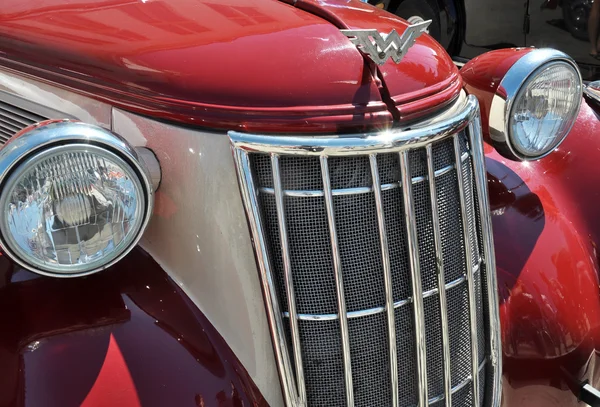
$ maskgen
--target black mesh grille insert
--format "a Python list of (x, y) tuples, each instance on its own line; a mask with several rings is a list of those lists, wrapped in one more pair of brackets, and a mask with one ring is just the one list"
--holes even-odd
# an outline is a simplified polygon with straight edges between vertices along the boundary
[[(381, 186), (381, 204), (387, 242), (394, 306), (393, 330), (397, 340), (390, 345), (384, 267), (385, 259), (382, 253), (375, 188), (369, 155), (336, 156), (327, 158), (337, 245), (343, 283), (343, 300), (347, 312), (348, 348), (352, 371), (351, 377), (355, 406), (391, 406), (392, 388), (390, 365), (390, 348), (396, 351), (399, 406), (416, 406), (418, 401), (419, 376), (417, 370), (412, 272), (407, 244), (407, 231), (400, 151), (376, 154), (377, 169)], [(451, 379), (454, 406), (470, 406), (472, 399), (472, 368), (466, 245), (472, 249), (473, 257), (477, 328), (478, 360), (483, 363), (486, 353), (486, 313), (483, 284), (485, 269), (479, 266), (481, 251), (480, 221), (476, 211), (476, 195), (472, 160), (465, 132), (458, 135), (461, 156), (458, 162), (455, 158), (453, 137), (432, 144), (434, 180), (429, 180), (426, 150), (422, 145), (407, 152), (419, 254), (418, 263), (421, 274), (425, 334), (428, 396), (433, 406), (443, 406), (444, 389), (442, 331), (442, 311), (448, 317)], [(279, 159), (290, 263), (295, 293), (308, 406), (346, 406), (344, 357), (333, 250), (320, 161), (318, 156), (281, 155)], [(294, 355), (290, 342), (288, 306), (271, 160), (268, 154), (253, 151), (250, 161), (271, 268), (288, 340), (288, 354)], [(440, 309), (430, 185), (436, 190), (440, 234), (446, 286), (447, 310)], [(460, 195), (458, 187), (459, 177), (463, 181), (469, 240), (464, 242)], [(480, 376), (480, 399), (485, 399), (486, 367), (484, 363)]]

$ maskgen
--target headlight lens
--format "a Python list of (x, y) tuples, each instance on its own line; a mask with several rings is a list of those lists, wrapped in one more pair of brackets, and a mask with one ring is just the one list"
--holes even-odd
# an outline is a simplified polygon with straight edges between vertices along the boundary
[(503, 75), (500, 83), (496, 85), (495, 78), (490, 78), (489, 87), (497, 86), (488, 112), (489, 140), (500, 154), (507, 158), (518, 161), (539, 159), (552, 152), (566, 137), (577, 119), (583, 94), (581, 74), (574, 60), (564, 53), (553, 49), (525, 49), (513, 50), (518, 58)]
[(144, 217), (145, 197), (138, 175), (125, 161), (111, 152), (95, 146), (75, 144), (48, 149), (30, 158), (18, 167), (7, 180), (0, 201), (3, 215), (0, 219), (0, 226), (5, 233), (6, 242), (12, 251), (23, 260), (43, 270), (59, 273), (78, 273), (97, 268), (109, 262), (121, 253), (136, 237)]
[[(102, 128), (82, 123), (62, 122), (41, 123), (16, 135), (0, 149), (0, 245), (6, 254), (23, 266), (39, 274), (66, 277), (87, 275), (104, 269), (125, 256), (137, 243), (150, 219), (154, 200), (154, 186), (151, 179), (160, 179), (159, 173), (150, 173), (145, 162), (151, 158), (143, 158), (122, 138)], [(161, 171), (156, 162), (155, 171)]]
[(515, 149), (525, 157), (537, 157), (545, 154), (556, 147), (564, 138), (572, 126), (577, 116), (582, 92), (578, 71), (571, 65), (561, 61), (557, 61), (544, 65), (532, 74), (522, 86), (515, 99), (510, 114), (508, 126), (510, 138)]

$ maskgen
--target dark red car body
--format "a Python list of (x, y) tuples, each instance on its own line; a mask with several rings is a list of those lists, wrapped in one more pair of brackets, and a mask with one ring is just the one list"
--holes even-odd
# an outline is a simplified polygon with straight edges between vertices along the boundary
[[(411, 121), (443, 107), (463, 88), (480, 98), (484, 127), (494, 87), (523, 50), (506, 50), (488, 57), (487, 64), (468, 63), (459, 73), (441, 46), (428, 37), (419, 42), (401, 64), (376, 67), (367, 63), (338, 29), (402, 27), (397, 19), (357, 2), (300, 0), (292, 4), (270, 0), (243, 2), (102, 0), (3, 1), (0, 5), (0, 66), (131, 111), (186, 125), (269, 132), (326, 133), (388, 128), (400, 121)], [(261, 406), (267, 404), (245, 370), (211, 323), (149, 256), (138, 248), (113, 268), (94, 276), (67, 281), (35, 276), (4, 257), (0, 257), (0, 406)], [(580, 382), (600, 385), (600, 374), (595, 367), (600, 341), (599, 245), (600, 241), (600, 121), (592, 103), (583, 103), (576, 123), (563, 144), (546, 158), (533, 162), (509, 162), (486, 143), (488, 179), (497, 259), (503, 353), (503, 406), (576, 406)], [(208, 10), (223, 17), (229, 25), (203, 17)]]

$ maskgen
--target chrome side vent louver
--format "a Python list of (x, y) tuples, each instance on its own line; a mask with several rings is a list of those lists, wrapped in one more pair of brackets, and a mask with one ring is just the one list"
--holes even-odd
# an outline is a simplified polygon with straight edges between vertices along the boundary
[(35, 123), (47, 120), (48, 118), (5, 102), (0, 100), (0, 145), (4, 144), (15, 134), (25, 128)]

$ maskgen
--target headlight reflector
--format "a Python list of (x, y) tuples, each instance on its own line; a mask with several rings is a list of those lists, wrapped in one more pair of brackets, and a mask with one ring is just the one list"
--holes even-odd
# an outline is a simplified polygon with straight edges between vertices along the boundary
[(62, 123), (45, 125), (19, 135), (9, 141), (0, 151), (0, 228), (2, 249), (24, 267), (41, 274), (68, 277), (86, 275), (103, 269), (119, 260), (137, 243), (149, 219), (153, 203), (153, 190), (148, 172), (134, 150), (121, 138), (103, 129), (81, 123)]
[(517, 95), (509, 118), (509, 132), (515, 148), (524, 156), (533, 157), (544, 155), (555, 147), (566, 135), (572, 126), (577, 116), (582, 92), (577, 70), (569, 64), (558, 61), (543, 66), (526, 81)]
[(538, 159), (550, 153), (563, 141), (574, 124), (578, 114), (582, 97), (582, 82), (580, 73), (574, 61), (564, 53), (551, 49), (533, 49), (520, 58), (507, 72), (501, 81), (492, 101), (489, 120), (491, 140), (498, 151), (508, 158), (519, 160), (533, 160)]
[(40, 269), (58, 273), (78, 273), (103, 266), (122, 252), (136, 236), (144, 217), (145, 199), (143, 190), (138, 177), (129, 165), (113, 153), (98, 147), (82, 144), (75, 144), (51, 148), (33, 156), (22, 164), (12, 173), (4, 187), (0, 204), (3, 215), (0, 219), (0, 228), (5, 231), (6, 242), (17, 256)]

